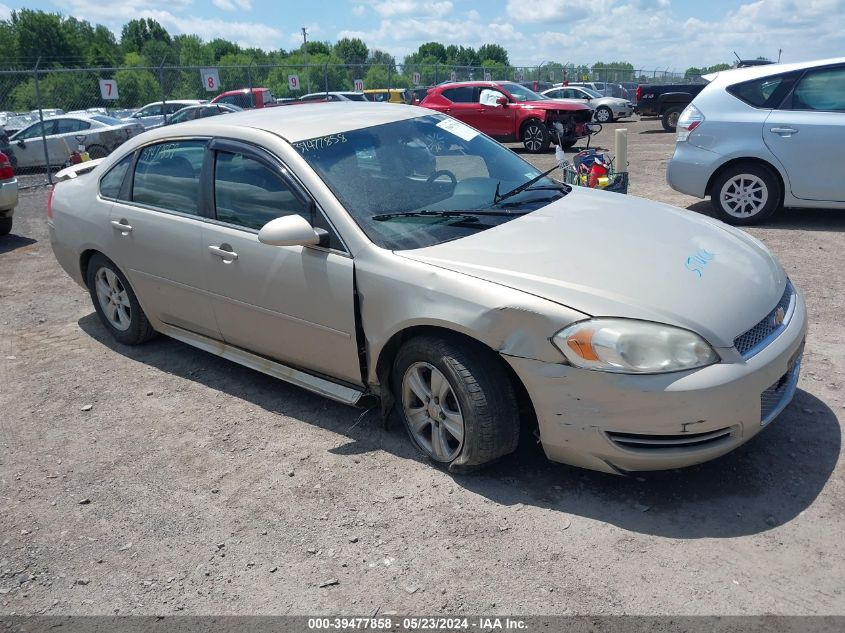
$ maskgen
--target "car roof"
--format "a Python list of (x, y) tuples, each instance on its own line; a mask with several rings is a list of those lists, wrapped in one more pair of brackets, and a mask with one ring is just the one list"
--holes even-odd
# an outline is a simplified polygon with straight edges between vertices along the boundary
[(722, 85), (727, 85), (753, 79), (771, 76), (793, 71), (798, 71), (811, 68), (839, 64), (845, 64), (845, 57), (790, 63), (770, 64), (733, 69), (702, 75), (705, 80)]
[[(425, 108), (400, 104), (364, 102), (352, 102), (304, 103), (294, 108), (285, 107), (256, 109), (237, 112), (221, 117), (191, 121), (180, 124), (180, 133), (184, 134), (192, 126), (201, 128), (203, 134), (236, 134), (238, 128), (247, 127), (267, 131), (283, 138), (290, 142), (295, 142), (424, 116), (437, 115), (435, 111)], [(147, 132), (149, 138), (153, 136), (167, 137), (174, 133), (166, 127)]]

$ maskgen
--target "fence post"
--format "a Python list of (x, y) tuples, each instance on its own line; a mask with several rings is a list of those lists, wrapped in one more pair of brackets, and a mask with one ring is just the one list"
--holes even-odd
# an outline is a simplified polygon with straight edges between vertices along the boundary
[(326, 61), (324, 65), (324, 78), (326, 96), (327, 94), (328, 96), (329, 88), (328, 61)]
[(166, 100), (165, 88), (164, 83), (163, 68), (167, 58), (165, 55), (162, 60), (159, 67), (159, 78), (161, 97), (162, 104), (162, 108), (163, 124), (167, 125)]
[(251, 71), (251, 67), (255, 60), (252, 58), (249, 65), (247, 67), (247, 77), (248, 91), (250, 103), (250, 107), (254, 109), (255, 105), (253, 90)]
[(435, 87), (439, 83), (438, 78), (439, 64), (439, 60), (435, 63), (435, 68), (434, 83)]
[(34, 69), (34, 75), (36, 95), (36, 100), (39, 112), (39, 118), (41, 125), (41, 136), (47, 175), (48, 184), (52, 185), (52, 177), (49, 159), (48, 147), (47, 145), (45, 127), (44, 128), (43, 107), (40, 89), (40, 84), (38, 74), (41, 59), (40, 55)]

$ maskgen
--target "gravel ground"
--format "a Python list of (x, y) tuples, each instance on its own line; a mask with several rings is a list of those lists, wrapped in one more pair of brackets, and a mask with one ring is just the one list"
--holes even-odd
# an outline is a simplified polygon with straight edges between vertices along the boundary
[[(767, 226), (750, 230), (775, 252), (807, 299), (811, 326), (796, 401), (763, 433), (725, 458), (690, 469), (622, 478), (549, 463), (536, 446), (527, 446), (480, 476), (452, 477), (420, 461), (399, 427), (385, 432), (374, 416), (332, 402), (163, 337), (137, 349), (111, 342), (96, 318), (87, 295), (60, 270), (52, 255), (44, 219), (46, 189), (24, 192), (12, 236), (0, 240), (0, 614), (372, 614), (375, 610), (435, 614), (845, 614), (845, 550), (841, 547), (845, 512), (840, 421), (845, 415), (845, 321), (842, 316), (845, 287), (845, 212), (783, 211)], [(710, 205), (670, 191), (663, 178), (674, 140), (655, 120), (608, 125), (596, 144), (612, 146), (612, 128), (628, 128), (632, 193), (707, 213)], [(531, 158), (542, 168), (554, 159), (549, 155)]]

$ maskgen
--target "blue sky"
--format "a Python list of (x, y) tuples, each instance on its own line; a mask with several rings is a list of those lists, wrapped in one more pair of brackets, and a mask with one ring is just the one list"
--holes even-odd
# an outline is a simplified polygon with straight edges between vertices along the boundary
[(748, 1), (710, 0), (471, 0), (241, 0), (129, 0), (123, 3), (106, 0), (0, 0), (0, 19), (12, 10), (24, 7), (55, 11), (100, 23), (119, 33), (121, 24), (135, 17), (154, 17), (172, 33), (195, 33), (206, 39), (223, 37), (251, 47), (290, 49), (301, 42), (300, 28), (307, 25), (311, 39), (334, 41), (343, 36), (361, 37), (370, 47), (387, 50), (401, 59), (423, 42), (433, 40), (476, 47), (486, 42), (496, 42), (508, 49), (512, 63), (529, 65), (547, 61), (586, 63), (624, 59), (643, 69), (680, 69), (732, 60), (734, 49), (745, 57), (767, 56), (776, 58), (781, 47), (784, 62), (845, 55), (845, 0), (766, 0)]

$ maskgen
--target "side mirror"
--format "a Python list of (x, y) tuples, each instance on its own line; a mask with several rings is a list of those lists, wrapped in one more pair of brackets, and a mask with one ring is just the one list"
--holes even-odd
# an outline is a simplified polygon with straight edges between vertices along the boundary
[(302, 246), (315, 245), (322, 246), (327, 245), (329, 233), (322, 229), (316, 229), (300, 215), (295, 214), (277, 218), (267, 223), (259, 231), (258, 238), (261, 243), (273, 246)]
[(17, 142), (18, 147), (22, 148), (20, 149), (24, 149), (26, 148), (26, 144), (24, 139), (19, 139)]
[(509, 102), (507, 98), (508, 97), (503, 96), (496, 98), (496, 103), (499, 105), (503, 106), (507, 106)]

